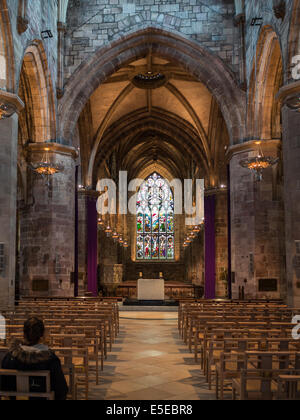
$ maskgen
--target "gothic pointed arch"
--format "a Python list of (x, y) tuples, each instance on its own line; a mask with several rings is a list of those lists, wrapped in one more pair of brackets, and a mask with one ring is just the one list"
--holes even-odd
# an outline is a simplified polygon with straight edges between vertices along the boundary
[(35, 142), (45, 142), (56, 138), (56, 117), (54, 95), (52, 81), (44, 48), (41, 41), (35, 40), (26, 50), (24, 56), (20, 75), (19, 88), (19, 95), (25, 103), (25, 108), (21, 117), (20, 121), (24, 123), (24, 136), (23, 143), (29, 140)]
[(11, 28), (11, 23), (8, 9), (6, 0), (0, 0), (0, 88), (9, 92), (15, 93), (15, 89), (16, 85), (15, 80), (15, 66), (14, 53), (13, 38)]
[(283, 65), (282, 54), (279, 40), (277, 35), (271, 26), (267, 26), (262, 29), (257, 45), (256, 56), (253, 61), (248, 103), (248, 122), (249, 138), (255, 140), (260, 139), (264, 140), (277, 139), (281, 139), (281, 111), (280, 104), (276, 97), (283, 83)]
[(189, 73), (205, 84), (219, 104), (227, 126), (232, 143), (237, 143), (245, 137), (245, 94), (238, 87), (234, 75), (218, 57), (207, 50), (184, 38), (159, 29), (149, 28), (130, 35), (119, 40), (106, 47), (101, 48), (75, 71), (65, 86), (66, 92), (59, 105), (59, 112), (61, 121), (60, 136), (66, 144), (72, 143), (72, 138), (79, 116), (90, 97), (97, 87), (123, 66), (133, 61), (146, 56), (151, 51), (156, 55), (170, 60), (180, 65)]

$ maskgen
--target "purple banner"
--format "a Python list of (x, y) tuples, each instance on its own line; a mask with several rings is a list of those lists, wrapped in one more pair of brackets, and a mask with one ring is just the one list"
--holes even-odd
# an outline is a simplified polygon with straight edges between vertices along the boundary
[(205, 299), (216, 299), (216, 253), (215, 230), (215, 197), (216, 196), (213, 195), (205, 197)]
[(98, 217), (96, 206), (96, 200), (88, 196), (87, 201), (87, 263), (88, 285), (88, 292), (92, 293), (95, 298), (98, 294), (97, 270), (98, 260), (97, 256), (98, 252), (98, 225), (97, 221)]

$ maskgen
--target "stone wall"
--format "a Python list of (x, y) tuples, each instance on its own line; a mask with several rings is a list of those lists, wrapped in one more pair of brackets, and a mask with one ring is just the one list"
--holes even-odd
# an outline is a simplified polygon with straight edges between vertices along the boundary
[[(73, 157), (65, 155), (51, 156), (64, 167), (64, 172), (52, 176), (48, 186), (45, 179), (31, 171), (29, 179), (28, 199), (24, 207), (20, 212), (21, 251), (20, 260), (20, 290), (21, 296), (74, 296), (74, 286), (72, 282), (72, 274), (74, 270), (75, 194), (75, 170)], [(40, 153), (32, 153), (29, 158), (35, 161), (42, 158)]]
[[(7, 0), (8, 9), (11, 22), (11, 26), (15, 59), (15, 69), (14, 69), (16, 84), (16, 88), (18, 85), (23, 58), (26, 48), (30, 45), (33, 40), (41, 40), (47, 56), (48, 63), (54, 87), (56, 83), (57, 69), (57, 18), (58, 14), (57, 7), (57, 0), (28, 0), (27, 14), (28, 24), (26, 31), (19, 35), (17, 22), (18, 16), (18, 6), (19, 0)], [(52, 30), (53, 38), (42, 40), (41, 32), (47, 30)]]
[(193, 284), (198, 287), (202, 286), (204, 289), (204, 278), (205, 274), (204, 273), (205, 269), (204, 256), (204, 232), (201, 232), (197, 238), (193, 242), (185, 251), (185, 263), (186, 269), (185, 273), (186, 275), (185, 280), (188, 282)]
[[(263, 181), (259, 182), (255, 180), (254, 174), (240, 166), (241, 160), (254, 156), (258, 153), (250, 150), (235, 154), (231, 161), (231, 192), (232, 258), (232, 268), (234, 281), (233, 288), (233, 298), (239, 298), (240, 289), (244, 288), (246, 298), (286, 298), (285, 261), (284, 238), (284, 213), (283, 208), (281, 178), (270, 169), (264, 172)], [(277, 280), (277, 291), (259, 291), (259, 280), (272, 279)], [(276, 150), (271, 148), (266, 154), (276, 155)]]
[[(286, 6), (286, 15), (284, 21), (276, 18), (273, 8), (273, 0), (251, 0), (253, 1), (245, 0), (246, 22), (245, 29), (246, 27), (246, 54), (247, 76), (248, 84), (254, 67), (256, 47), (261, 33), (261, 29), (266, 26), (271, 26), (278, 35), (281, 47), (283, 58), (284, 72), (285, 79), (289, 78), (287, 72), (289, 67), (288, 58), (289, 50), (288, 45), (291, 16), (293, 8), (293, 0), (285, 0)], [(251, 22), (253, 18), (264, 18), (258, 22), (262, 26), (251, 26)]]
[(159, 28), (177, 34), (194, 41), (203, 47), (207, 48), (224, 60), (228, 66), (238, 72), (238, 41), (236, 37), (237, 30), (234, 26), (233, 18), (234, 14), (234, 1), (206, 0), (205, 4), (194, 0), (133, 0), (129, 2), (122, 0), (101, 0), (96, 2), (92, 0), (70, 0), (67, 21), (65, 76), (67, 80), (78, 66), (87, 59), (98, 49), (126, 35), (148, 27)]
[(285, 184), (284, 194), (285, 206), (286, 248), (286, 264), (288, 302), (291, 306), (300, 308), (300, 164), (300, 141), (299, 137), (300, 123), (300, 118), (299, 113), (290, 110), (284, 106), (283, 115), (284, 128), (283, 133), (284, 140), (283, 143), (285, 174), (284, 180)]
[(0, 121), (0, 243), (4, 245), (4, 270), (0, 270), (0, 309), (14, 306), (15, 291), (15, 287), (16, 233), (16, 207), (17, 185), (17, 141), (18, 119), (16, 115), (9, 119)]

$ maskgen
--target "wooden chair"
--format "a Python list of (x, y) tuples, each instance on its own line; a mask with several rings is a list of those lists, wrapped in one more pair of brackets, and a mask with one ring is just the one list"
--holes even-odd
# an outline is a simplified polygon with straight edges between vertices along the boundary
[(278, 380), (281, 375), (294, 375), (298, 376), (300, 373), (300, 353), (291, 352), (268, 352), (264, 353), (260, 352), (246, 352), (244, 358), (244, 367), (241, 371), (240, 378), (233, 379), (232, 386), (232, 397), (234, 401), (238, 397), (242, 400), (248, 400), (252, 399), (259, 400), (271, 400), (278, 395)]
[(79, 385), (83, 385), (85, 392), (85, 399), (88, 400), (89, 394), (89, 360), (88, 349), (77, 348), (73, 347), (58, 347), (52, 349), (61, 361), (62, 365), (70, 369), (72, 368), (73, 380), (72, 386), (76, 387), (75, 388), (74, 393), (74, 399), (77, 399), (77, 389)]
[(4, 358), (8, 352), (8, 348), (6, 347), (0, 347), (0, 369), (2, 365), (2, 362)]
[(299, 389), (300, 381), (300, 376), (290, 375), (280, 375), (278, 379), (278, 400), (300, 400), (300, 393)]
[[(10, 391), (0, 390), (0, 399), (7, 398), (42, 398), (48, 400), (55, 400), (54, 392), (51, 392), (51, 387), (50, 372), (46, 371), (40, 372), (27, 372), (7, 370), (0, 370), (0, 384), (4, 380), (2, 379), (10, 377), (15, 378), (16, 382), (16, 391)], [(46, 391), (44, 392), (34, 392), (33, 389), (36, 386), (34, 382), (36, 378), (44, 379)]]

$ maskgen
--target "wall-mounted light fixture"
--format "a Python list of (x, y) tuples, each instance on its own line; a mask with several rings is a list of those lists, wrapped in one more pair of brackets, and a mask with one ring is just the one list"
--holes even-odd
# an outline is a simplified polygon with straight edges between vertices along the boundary
[(41, 32), (42, 39), (48, 39), (53, 38), (53, 34), (51, 30), (46, 30)]
[(251, 24), (249, 25), (254, 26), (262, 26), (263, 22), (263, 18), (260, 18), (256, 17), (251, 20)]

